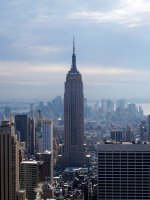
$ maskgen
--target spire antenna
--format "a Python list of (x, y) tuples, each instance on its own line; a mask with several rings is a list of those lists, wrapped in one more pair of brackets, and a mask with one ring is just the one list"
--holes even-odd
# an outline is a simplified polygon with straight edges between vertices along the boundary
[(72, 63), (71, 67), (70, 72), (74, 72), (72, 73), (77, 72), (78, 72), (77, 69), (76, 65), (76, 61), (75, 48), (75, 38), (73, 34), (73, 50), (72, 59)]
[(75, 38), (73, 34), (73, 54), (75, 54)]

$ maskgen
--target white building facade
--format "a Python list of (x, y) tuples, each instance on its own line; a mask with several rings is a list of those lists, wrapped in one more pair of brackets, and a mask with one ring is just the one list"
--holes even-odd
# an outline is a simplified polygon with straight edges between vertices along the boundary
[(37, 152), (41, 153), (42, 152), (47, 151), (45, 150), (50, 151), (54, 150), (53, 149), (53, 122), (51, 120), (45, 119), (41, 119), (40, 122), (40, 126), (41, 126), (39, 130), (40, 130), (40, 133), (37, 134)]

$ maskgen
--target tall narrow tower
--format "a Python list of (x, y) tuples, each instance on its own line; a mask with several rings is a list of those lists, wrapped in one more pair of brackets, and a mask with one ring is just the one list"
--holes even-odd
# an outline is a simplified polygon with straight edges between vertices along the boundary
[(65, 85), (64, 102), (64, 158), (63, 156), (64, 163), (64, 167), (80, 167), (84, 165), (85, 161), (85, 156), (83, 144), (84, 129), (83, 108), (83, 102), (84, 98), (83, 91), (83, 86), (82, 77), (78, 70), (77, 69), (76, 65), (75, 44), (74, 39), (73, 42), (73, 46), (72, 63), (71, 68), (67, 74), (66, 79)]

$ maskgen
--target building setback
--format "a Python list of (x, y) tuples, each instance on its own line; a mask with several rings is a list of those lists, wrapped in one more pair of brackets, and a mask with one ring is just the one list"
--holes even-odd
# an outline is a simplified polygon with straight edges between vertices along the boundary
[(79, 167), (84, 165), (85, 161), (84, 149), (83, 145), (84, 127), (84, 121), (83, 116), (84, 118), (83, 107), (84, 96), (83, 93), (83, 86), (82, 77), (78, 70), (77, 71), (76, 63), (75, 46), (73, 41), (73, 43), (72, 65), (68, 73), (67, 73), (65, 85), (64, 102), (64, 153), (63, 155), (64, 167)]
[(100, 144), (97, 146), (98, 154), (98, 200), (121, 199), (131, 200), (140, 199), (150, 199), (150, 144), (138, 144), (127, 143), (123, 144)]

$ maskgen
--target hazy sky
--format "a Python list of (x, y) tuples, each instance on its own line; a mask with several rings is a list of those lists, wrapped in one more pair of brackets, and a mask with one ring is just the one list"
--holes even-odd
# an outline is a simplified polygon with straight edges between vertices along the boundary
[(120, 98), (124, 97), (131, 98), (150, 98), (150, 16), (150, 0), (77, 0), (1, 0), (0, 7), (0, 90), (1, 98), (28, 98), (50, 99), (58, 95), (63, 95), (64, 91), (64, 83), (67, 71), (70, 69), (72, 52), (72, 36), (75, 35), (76, 41), (77, 66), (82, 75), (84, 83), (84, 93), (86, 97), (90, 99), (111, 98)]

